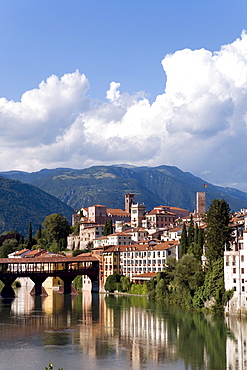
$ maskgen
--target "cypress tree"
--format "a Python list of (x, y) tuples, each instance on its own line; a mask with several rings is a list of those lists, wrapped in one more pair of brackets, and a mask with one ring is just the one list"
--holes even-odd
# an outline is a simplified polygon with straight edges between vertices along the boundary
[(188, 230), (188, 246), (190, 246), (194, 241), (194, 223), (193, 216), (191, 213), (190, 220), (190, 224)]
[(204, 239), (204, 230), (200, 228), (198, 228), (198, 244), (200, 245), (201, 249), (203, 249)]
[(113, 233), (113, 230), (112, 219), (110, 219), (106, 221), (104, 227), (103, 231), (103, 235), (105, 236), (109, 235)]
[(35, 239), (37, 240), (41, 239), (42, 236), (41, 225), (38, 225), (38, 228), (35, 234)]
[(199, 237), (199, 231), (198, 224), (196, 223), (194, 235), (194, 242), (197, 243), (199, 242), (198, 235)]
[(30, 250), (32, 246), (32, 240), (33, 242), (32, 235), (32, 224), (30, 220), (28, 230), (27, 245), (27, 246)]
[(229, 226), (230, 216), (230, 211), (229, 206), (224, 199), (220, 200), (214, 199), (211, 204), (208, 211), (207, 216), (206, 242), (205, 244), (206, 250), (206, 255), (209, 265), (216, 261), (224, 255), (224, 249), (229, 247), (230, 237), (230, 230)]
[(187, 231), (185, 223), (183, 223), (183, 226), (182, 230), (180, 243), (181, 251), (182, 256), (187, 253), (188, 247), (188, 242)]
[(106, 220), (103, 231), (103, 235), (106, 236), (108, 235), (108, 227), (107, 222)]

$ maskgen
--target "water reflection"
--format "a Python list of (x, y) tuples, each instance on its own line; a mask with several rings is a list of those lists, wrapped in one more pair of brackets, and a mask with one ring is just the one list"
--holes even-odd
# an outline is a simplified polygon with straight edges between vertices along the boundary
[[(30, 354), (35, 353), (34, 363), (30, 365), (19, 362), (18, 370), (27, 369), (42, 369), (48, 364), (47, 353), (53, 361), (66, 370), (70, 368), (74, 370), (85, 368), (80, 365), (87, 363), (87, 369), (112, 369), (118, 367), (125, 369), (160, 369), (165, 367), (171, 369), (189, 369), (193, 370), (212, 369), (222, 370), (245, 369), (247, 364), (246, 354), (247, 322), (241, 322), (234, 318), (225, 319), (189, 312), (184, 312), (177, 308), (166, 307), (149, 302), (143, 297), (134, 297), (92, 294), (87, 291), (78, 296), (60, 294), (52, 291), (48, 297), (32, 297), (24, 287), (17, 291), (18, 298), (8, 302), (0, 300), (0, 326), (1, 330), (0, 343), (1, 352), (0, 363), (0, 368), (10, 368), (11, 357), (6, 355), (8, 366), (4, 366), (5, 352), (16, 345), (24, 351), (26, 345)], [(41, 358), (44, 366), (35, 365), (36, 355), (40, 365)]]

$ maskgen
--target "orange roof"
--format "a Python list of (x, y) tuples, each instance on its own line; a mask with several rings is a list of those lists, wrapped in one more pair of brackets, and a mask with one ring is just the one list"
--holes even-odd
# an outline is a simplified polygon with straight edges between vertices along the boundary
[(19, 264), (23, 263), (25, 264), (34, 263), (32, 264), (41, 263), (60, 263), (65, 262), (69, 263), (78, 262), (82, 262), (99, 261), (96, 257), (88, 255), (84, 256), (84, 253), (81, 254), (75, 257), (68, 257), (60, 255), (52, 258), (47, 256), (39, 256), (31, 260), (29, 260), (25, 257), (21, 258), (4, 258), (0, 259), (0, 263), (8, 263)]
[(28, 249), (22, 249), (24, 250), (16, 251), (14, 255), (17, 256), (22, 254), (28, 251), (31, 251)]
[(113, 251), (126, 252), (133, 251), (160, 250), (165, 250), (173, 247), (179, 244), (179, 242), (177, 241), (166, 241), (164, 242), (156, 244), (152, 245), (151, 245), (148, 243), (139, 244), (121, 245), (105, 246), (104, 251), (105, 252)]
[(39, 250), (41, 249), (37, 250), (32, 250), (26, 254), (24, 258), (32, 257), (36, 257), (35, 256), (47, 253), (47, 251), (43, 249)]
[(144, 278), (143, 279), (147, 278), (148, 279), (152, 278), (156, 276), (156, 272), (147, 272), (149, 273), (145, 273), (137, 275), (133, 275), (132, 278), (133, 279), (140, 279)]
[(107, 235), (109, 236), (107, 237), (114, 236), (130, 236), (131, 238), (131, 234), (124, 232), (118, 232), (116, 233)]
[(170, 229), (167, 231), (172, 232), (176, 232), (183, 229), (181, 228), (183, 227), (178, 227)]
[(179, 210), (189, 212), (189, 210), (184, 209), (177, 207), (175, 207), (171, 206), (170, 209), (177, 210)]
[(121, 209), (117, 209), (107, 208), (106, 212), (112, 215), (126, 216), (130, 216), (130, 213), (127, 212)]
[(175, 216), (175, 214), (171, 212), (164, 210), (158, 209), (154, 209), (152, 210), (145, 215), (149, 216), (147, 215), (152, 215), (156, 214), (162, 216), (162, 215), (167, 216), (167, 215), (170, 216)]

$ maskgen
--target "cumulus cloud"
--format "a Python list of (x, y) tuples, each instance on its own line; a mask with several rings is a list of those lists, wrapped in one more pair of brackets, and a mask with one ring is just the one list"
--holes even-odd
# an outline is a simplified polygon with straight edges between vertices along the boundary
[(38, 88), (24, 93), (20, 102), (7, 101), (4, 97), (0, 99), (0, 145), (1, 170), (19, 169), (33, 171), (46, 167), (51, 168), (63, 166), (81, 168), (96, 164), (128, 163), (153, 166), (163, 164), (174, 165), (214, 183), (231, 185), (231, 182), (243, 188), (247, 182), (246, 176), (242, 169), (246, 166), (244, 158), (247, 135), (247, 35), (244, 30), (241, 37), (230, 44), (222, 46), (219, 51), (212, 52), (204, 49), (196, 50), (184, 49), (164, 57), (162, 64), (167, 80), (164, 93), (159, 95), (152, 104), (142, 92), (134, 94), (122, 93), (120, 82), (111, 82), (104, 102), (97, 102), (88, 96), (89, 83), (86, 77), (78, 71), (66, 74), (60, 79), (55, 75), (40, 83)]

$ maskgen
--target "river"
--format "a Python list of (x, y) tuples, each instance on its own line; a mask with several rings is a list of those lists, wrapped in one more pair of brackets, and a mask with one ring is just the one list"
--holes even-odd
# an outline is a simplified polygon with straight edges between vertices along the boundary
[(225, 369), (234, 370), (247, 368), (246, 355), (247, 323), (234, 318), (222, 318), (184, 311), (180, 309), (150, 302), (144, 297), (104, 295), (85, 292), (77, 296), (73, 295), (65, 296), (56, 292), (50, 291), (48, 297), (31, 297), (26, 286), (17, 290), (17, 298), (11, 301), (0, 299), (0, 370), (43, 370), (51, 362), (56, 370), (60, 367), (64, 370), (129, 369), (204, 370), (202, 369), (218, 370)]

